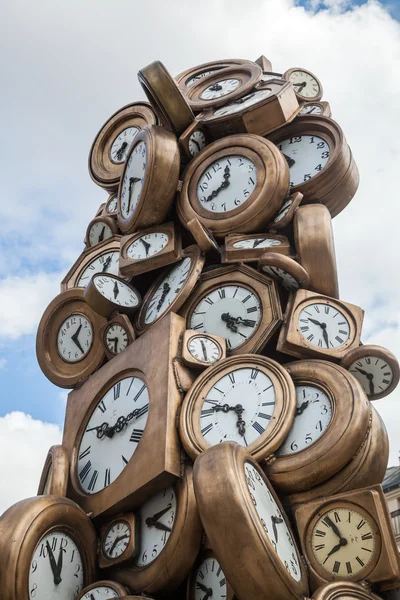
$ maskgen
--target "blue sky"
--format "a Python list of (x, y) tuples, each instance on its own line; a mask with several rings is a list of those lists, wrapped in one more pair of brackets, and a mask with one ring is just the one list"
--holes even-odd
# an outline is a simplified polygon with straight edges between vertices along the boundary
[[(326, 0), (324, 6), (316, 0), (254, 0), (245, 6), (238, 0), (203, 0), (201, 15), (195, 2), (150, 0), (136, 6), (129, 0), (118, 0), (118, 10), (106, 0), (71, 0), (67, 3), (42, 0), (40, 12), (30, 0), (4, 0), (0, 22), (0, 48), (2, 56), (0, 109), (2, 145), (0, 211), (1, 224), (0, 250), (0, 480), (8, 481), (11, 472), (22, 474), (11, 482), (0, 500), (0, 511), (16, 499), (34, 493), (48, 446), (60, 440), (67, 392), (52, 385), (42, 374), (35, 359), (35, 338), (37, 326), (45, 307), (58, 292), (60, 280), (82, 250), (86, 226), (108, 194), (93, 184), (87, 172), (87, 157), (93, 138), (104, 121), (118, 108), (131, 101), (145, 99), (135, 76), (140, 68), (158, 58), (175, 74), (192, 65), (231, 56), (255, 59), (263, 53), (272, 60), (274, 70), (281, 71), (300, 65), (315, 72), (324, 85), (325, 95), (352, 148), (361, 173), (361, 185), (356, 197), (347, 209), (334, 220), (341, 298), (367, 309), (362, 341), (378, 343), (400, 354), (400, 286), (397, 276), (400, 253), (397, 230), (400, 214), (396, 184), (400, 155), (398, 113), (400, 58), (400, 25), (393, 17), (400, 17), (400, 2)], [(400, 391), (375, 404), (387, 423), (392, 443), (391, 463), (396, 462), (399, 451)], [(19, 445), (11, 460), (10, 448), (18, 437)], [(5, 416), (15, 411), (22, 413), (16, 417)]]

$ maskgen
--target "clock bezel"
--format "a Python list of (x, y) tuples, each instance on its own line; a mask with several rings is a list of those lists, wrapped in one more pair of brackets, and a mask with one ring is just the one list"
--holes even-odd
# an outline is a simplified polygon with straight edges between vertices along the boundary
[(305, 103), (306, 102), (318, 102), (322, 98), (323, 94), (323, 89), (322, 85), (320, 81), (315, 74), (308, 70), (300, 67), (292, 67), (284, 72), (282, 75), (282, 78), (290, 82), (290, 76), (292, 72), (298, 71), (302, 71), (310, 75), (315, 79), (319, 87), (319, 92), (314, 97), (308, 98), (295, 91), (296, 96), (299, 102)]
[[(53, 445), (50, 448), (46, 457), (39, 483), (37, 494), (38, 496), (43, 495), (53, 495), (65, 497), (67, 492), (69, 472), (69, 460), (67, 450), (61, 445)], [(48, 479), (50, 479), (48, 492), (45, 494), (45, 490)]]
[[(194, 330), (186, 329), (182, 342), (182, 362), (190, 368), (203, 369), (213, 365), (226, 357), (226, 340), (222, 337)], [(219, 358), (212, 362), (203, 361), (198, 359), (193, 356), (189, 349), (189, 344), (193, 338), (203, 338), (205, 337), (210, 339), (218, 348), (220, 353)]]
[(85, 237), (84, 242), (87, 248), (93, 248), (97, 246), (100, 242), (94, 244), (90, 244), (90, 231), (95, 223), (102, 222), (106, 224), (111, 230), (112, 234), (106, 241), (118, 234), (119, 232), (115, 219), (113, 217), (105, 215), (100, 215), (91, 220), (87, 228)]
[(106, 342), (106, 338), (107, 332), (110, 327), (115, 324), (120, 325), (125, 331), (127, 335), (128, 339), (128, 346), (134, 342), (136, 338), (135, 332), (132, 324), (130, 320), (127, 315), (121, 314), (117, 314), (112, 318), (107, 321), (100, 329), (100, 333), (104, 348), (105, 353), (108, 360), (112, 359), (120, 353), (115, 354), (108, 349)]
[[(135, 519), (135, 515), (131, 512), (127, 512), (113, 518), (102, 524), (99, 533), (99, 541), (98, 564), (100, 569), (106, 569), (115, 565), (125, 563), (134, 558), (137, 554), (139, 546), (139, 533), (138, 526)], [(114, 558), (107, 556), (105, 549), (105, 540), (109, 530), (116, 524), (121, 522), (125, 523), (129, 528), (130, 532), (130, 538), (127, 546), (121, 555)]]

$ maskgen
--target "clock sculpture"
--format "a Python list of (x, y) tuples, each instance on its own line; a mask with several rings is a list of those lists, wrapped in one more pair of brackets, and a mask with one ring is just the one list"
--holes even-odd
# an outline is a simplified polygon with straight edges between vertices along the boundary
[(399, 362), (388, 349), (361, 343), (364, 310), (340, 296), (332, 222), (356, 194), (359, 178), (356, 163), (340, 126), (333, 118), (319, 78), (306, 69), (294, 66), (279, 74), (264, 55), (255, 61), (240, 59), (219, 60), (187, 69), (174, 78), (158, 60), (139, 71), (138, 77), (149, 102), (132, 102), (113, 113), (97, 135), (89, 154), (90, 177), (109, 194), (86, 226), (85, 247), (61, 282), (60, 294), (47, 307), (37, 330), (37, 357), (44, 375), (56, 385), (69, 390), (62, 444), (51, 448), (45, 460), (37, 497), (18, 502), (0, 517), (0, 577), (3, 600), (145, 598), (184, 600), (292, 600), (353, 597), (377, 600), (388, 590), (400, 587), (400, 562), (381, 485), (388, 462), (388, 435), (373, 402), (390, 394), (399, 383)]

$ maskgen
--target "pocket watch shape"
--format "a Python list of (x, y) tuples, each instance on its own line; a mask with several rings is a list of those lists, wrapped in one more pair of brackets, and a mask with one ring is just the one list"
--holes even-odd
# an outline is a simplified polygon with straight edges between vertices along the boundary
[(99, 333), (101, 326), (105, 323), (105, 319), (92, 310), (84, 299), (83, 289), (73, 288), (56, 296), (46, 309), (39, 324), (36, 341), (36, 349), (37, 357), (41, 370), (50, 381), (59, 387), (72, 388), (79, 382), (86, 378), (99, 368), (104, 360), (104, 351)]
[(179, 425), (181, 441), (187, 453), (193, 460), (210, 447), (225, 441), (233, 441), (246, 447), (247, 451), (259, 461), (268, 458), (278, 449), (289, 432), (293, 422), (296, 408), (296, 397), (293, 382), (285, 369), (275, 361), (259, 355), (242, 355), (222, 360), (199, 376), (185, 397), (182, 406)]
[(205, 598), (213, 598), (213, 600), (234, 600), (234, 592), (227, 581), (221, 566), (213, 551), (209, 549), (202, 551), (198, 557), (188, 579), (186, 600), (202, 600)]
[(136, 328), (139, 336), (168, 312), (175, 311), (179, 309), (191, 292), (196, 283), (204, 264), (204, 256), (202, 255), (198, 246), (193, 245), (186, 248), (182, 254), (182, 258), (179, 262), (163, 271), (147, 292), (143, 300), (142, 306), (138, 315), (136, 322)]
[(106, 355), (109, 360), (113, 358), (118, 354), (124, 351), (136, 338), (134, 329), (127, 315), (117, 314), (104, 325), (100, 330), (100, 335), (102, 339)]
[(109, 197), (105, 205), (104, 212), (105, 215), (117, 217), (118, 200), (117, 195), (118, 194), (114, 193), (109, 196)]
[(139, 548), (139, 532), (135, 517), (133, 513), (124, 513), (110, 520), (103, 524), (100, 530), (100, 539), (98, 552), (99, 556), (98, 560), (99, 566), (102, 569), (121, 564), (133, 559), (137, 555)]
[(125, 314), (132, 314), (138, 310), (141, 304), (141, 298), (139, 293), (132, 285), (115, 275), (97, 273), (92, 278), (90, 282), (84, 291), (84, 297), (89, 306), (99, 314), (107, 318), (115, 311)]
[(149, 100), (154, 107), (164, 125), (179, 135), (187, 128), (194, 119), (194, 115), (181, 91), (173, 78), (163, 64), (159, 61), (155, 61), (142, 69), (138, 73), (138, 78)]
[(127, 567), (117, 567), (111, 570), (113, 578), (128, 586), (133, 593), (139, 592), (152, 593), (173, 591), (185, 578), (193, 564), (200, 548), (202, 532), (202, 527), (199, 516), (193, 486), (192, 467), (185, 466), (182, 478), (175, 484), (158, 492), (154, 495), (141, 506), (136, 516), (140, 529), (140, 548), (137, 556)]
[(255, 460), (240, 446), (231, 442), (226, 442), (208, 450), (196, 460), (194, 467), (194, 480), (196, 497), (202, 522), (216, 556), (227, 578), (241, 600), (266, 600), (266, 582), (268, 582), (268, 595), (277, 600), (300, 599), (308, 594), (307, 580), (288, 520), (274, 491)]
[(301, 68), (291, 68), (282, 75), (283, 78), (292, 83), (294, 90), (299, 101), (316, 101), (320, 100), (323, 94), (322, 85), (316, 76), (309, 71)]
[(295, 292), (300, 288), (308, 288), (310, 284), (309, 276), (307, 272), (300, 264), (290, 257), (273, 252), (262, 254), (258, 263), (259, 270), (278, 282), (290, 292)]
[(318, 588), (312, 595), (312, 600), (381, 600), (381, 597), (374, 594), (367, 588), (359, 584), (347, 581), (338, 580), (324, 585)]
[(143, 230), (123, 237), (121, 241), (120, 266), (120, 271), (122, 275), (131, 277), (146, 272), (177, 262), (182, 257), (182, 247), (180, 235), (175, 229), (174, 223), (170, 222)]
[(222, 69), (230, 67), (249, 63), (250, 61), (242, 59), (226, 59), (224, 60), (214, 61), (198, 65), (185, 70), (175, 77), (176, 82), (184, 94), (186, 94), (189, 88), (205, 77)]
[(88, 284), (95, 273), (119, 274), (119, 267), (120, 245), (121, 236), (116, 236), (83, 251), (68, 272), (61, 283), (61, 291), (64, 292), (71, 288), (85, 288)]
[(400, 372), (399, 365), (396, 357), (388, 350), (380, 346), (366, 345), (361, 345), (347, 353), (341, 361), (341, 365), (350, 371), (355, 378), (359, 381), (370, 400), (374, 400), (382, 398), (391, 393), (398, 386)]
[[(136, 136), (128, 154), (120, 181), (118, 193), (118, 224), (122, 232), (126, 234), (137, 230), (156, 225), (164, 221), (172, 203), (177, 189), (179, 174), (180, 160), (178, 144), (174, 134), (162, 127), (156, 126), (147, 126)], [(153, 199), (157, 197), (157, 203)]]
[(293, 222), (295, 246), (299, 262), (309, 274), (311, 290), (334, 298), (339, 298), (339, 290), (332, 221), (329, 211), (323, 204), (313, 204), (299, 207), (294, 216)]
[(95, 138), (89, 156), (89, 172), (92, 179), (96, 184), (108, 190), (113, 191), (117, 190), (123, 167), (130, 147), (137, 134), (145, 125), (157, 125), (157, 118), (149, 103), (140, 102), (127, 105), (121, 108), (108, 119)]
[(269, 231), (274, 231), (282, 229), (292, 222), (295, 213), (298, 207), (301, 203), (303, 199), (303, 195), (299, 192), (295, 192), (286, 198), (278, 212), (269, 226)]
[(300, 289), (289, 298), (284, 324), (280, 332), (277, 347), (278, 351), (301, 358), (306, 357), (324, 358), (329, 360), (338, 361), (343, 358), (348, 351), (359, 346), (364, 311), (355, 305), (306, 290)]
[(370, 426), (370, 404), (361, 387), (347, 371), (338, 365), (318, 360), (303, 360), (287, 364), (286, 368), (293, 379), (296, 389), (297, 405), (292, 427), (286, 439), (276, 452), (273, 460), (265, 466), (266, 474), (276, 489), (283, 493), (293, 492), (310, 488), (328, 479), (334, 475), (349, 462), (349, 458), (355, 455), (364, 442)]
[[(181, 397), (175, 380), (172, 359), (178, 355), (179, 340), (184, 331), (184, 321), (176, 315), (171, 314), (104, 366), (79, 388), (70, 394), (68, 398), (63, 438), (63, 445), (67, 448), (70, 458), (70, 476), (69, 497), (73, 497), (84, 509), (95, 517), (100, 515), (109, 516), (125, 511), (131, 511), (158, 490), (172, 483), (180, 475), (180, 456), (178, 435), (174, 424)], [(153, 352), (156, 344), (158, 353)]]
[(327, 117), (331, 117), (331, 109), (329, 103), (325, 101), (315, 102), (312, 101), (302, 104), (301, 108), (297, 116), (307, 115), (311, 115), (316, 116), (322, 115)]
[(218, 256), (220, 253), (220, 249), (218, 243), (215, 239), (211, 231), (208, 230), (199, 220), (195, 218), (187, 222), (186, 227), (190, 232), (203, 253), (207, 254), (208, 252), (213, 253)]
[(381, 485), (377, 485), (312, 501), (298, 507), (295, 512), (295, 516), (302, 548), (309, 567), (311, 591), (325, 583), (337, 579), (344, 579), (351, 582), (388, 583), (397, 579), (400, 566), (400, 561), (385, 497)]
[(225, 339), (218, 336), (203, 333), (199, 333), (194, 330), (186, 330), (183, 337), (182, 346), (182, 361), (186, 366), (197, 369), (201, 368), (203, 369), (212, 365), (218, 361), (226, 357), (226, 343)]
[(2, 596), (8, 600), (31, 600), (35, 598), (57, 598), (61, 600), (74, 600), (81, 590), (93, 580), (95, 567), (96, 545), (95, 531), (89, 518), (75, 503), (66, 498), (54, 496), (41, 496), (22, 500), (11, 507), (0, 517), (0, 550), (2, 558), (0, 562), (0, 579), (2, 583)]
[(92, 247), (112, 237), (118, 233), (118, 228), (115, 221), (112, 217), (102, 216), (98, 216), (89, 223), (86, 234), (85, 239), (85, 243), (87, 247)]
[(184, 225), (193, 218), (197, 218), (218, 237), (223, 237), (228, 234), (239, 231), (246, 233), (263, 229), (280, 208), (289, 188), (289, 175), (288, 166), (282, 154), (269, 142), (259, 136), (248, 134), (232, 136), (216, 141), (205, 148), (191, 161), (184, 174), (182, 188), (178, 198), (177, 211), (179, 217)]
[(303, 203), (321, 203), (326, 205), (333, 217), (340, 213), (351, 200), (357, 191), (359, 180), (358, 170), (342, 130), (336, 122), (326, 116), (302, 116), (269, 136), (286, 158), (290, 171), (290, 186), (292, 192), (301, 192), (304, 196)]
[(287, 255), (291, 255), (291, 248), (288, 238), (282, 235), (260, 233), (262, 234), (229, 234), (225, 239), (225, 244), (222, 250), (222, 263), (243, 262), (254, 262), (266, 253), (272, 252)]
[(235, 264), (214, 269), (202, 275), (197, 286), (179, 312), (186, 320), (186, 328), (219, 336), (226, 339), (227, 351), (231, 354), (239, 354), (257, 352), (263, 347), (280, 325), (282, 318), (282, 314), (277, 291), (276, 282), (244, 264)]
[(118, 598), (122, 599), (122, 598), (126, 599), (128, 591), (124, 586), (112, 581), (105, 580), (103, 581), (98, 581), (88, 586), (77, 596), (75, 600), (117, 600)]
[(69, 467), (69, 460), (67, 450), (61, 445), (54, 445), (49, 449), (42, 472), (39, 484), (37, 495), (53, 495), (65, 497), (67, 492)]

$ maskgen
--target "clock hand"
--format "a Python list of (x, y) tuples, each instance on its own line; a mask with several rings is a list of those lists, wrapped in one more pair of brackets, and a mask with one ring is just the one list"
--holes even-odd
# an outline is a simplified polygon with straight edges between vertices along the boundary
[(306, 88), (307, 82), (303, 82), (301, 83), (295, 83), (294, 82), (293, 87), (297, 87), (297, 93), (299, 93), (305, 86)]
[(94, 594), (90, 594), (90, 600), (95, 600), (95, 599), (93, 595)]
[(164, 282), (163, 287), (163, 291), (160, 299), (157, 306), (157, 310), (158, 312), (161, 308), (163, 304), (166, 297), (171, 289), (171, 288), (168, 282)]
[(131, 177), (129, 180), (129, 197), (127, 210), (128, 214), (130, 212), (130, 208), (132, 196), (132, 191), (135, 183), (136, 183), (142, 180), (141, 179), (137, 177)]
[(356, 370), (360, 373), (366, 376), (367, 378), (369, 375), (369, 373), (364, 370), (357, 367), (356, 366)]
[(328, 554), (326, 558), (323, 563), (324, 564), (330, 556), (338, 551), (341, 547), (346, 546), (348, 542), (347, 541), (345, 538), (341, 538), (338, 544), (332, 548), (332, 549)]
[(118, 345), (118, 338), (116, 337), (112, 340), (114, 343), (114, 352), (117, 353)]
[(129, 144), (125, 141), (124, 141), (119, 149), (116, 153), (116, 156), (117, 160), (121, 160), (123, 157), (125, 152), (128, 145)]
[(221, 183), (220, 187), (215, 190), (207, 197), (206, 202), (208, 202), (215, 198), (219, 193), (222, 190), (227, 188), (230, 184), (229, 179), (231, 174), (230, 173), (230, 169), (228, 165), (225, 166), (223, 178), (225, 180)]
[(240, 324), (249, 327), (253, 327), (254, 325), (254, 321), (247, 319), (242, 319), (239, 315), (239, 317), (234, 318), (237, 324)]
[(323, 324), (316, 320), (309, 317), (308, 320), (314, 324), (319, 325), (317, 326), (323, 327)]
[(57, 563), (57, 567), (58, 575), (60, 579), (60, 581), (62, 581), (61, 577), (63, 562), (63, 554), (65, 551), (64, 549), (60, 547), (60, 549)]
[(96, 426), (92, 428), (86, 429), (86, 432), (95, 431), (97, 432), (97, 439), (101, 439), (106, 436), (108, 437), (112, 437), (114, 435), (113, 428), (109, 426), (109, 424), (105, 422), (104, 423), (98, 426)]
[(121, 536), (117, 536), (113, 543), (113, 544), (110, 550), (110, 554), (112, 557), (112, 553), (119, 542), (126, 538), (127, 538), (130, 536), (127, 534)]
[(282, 153), (287, 162), (287, 163), (290, 169), (293, 165), (294, 165), (296, 161), (292, 158), (283, 153)]
[(71, 337), (72, 340), (81, 352), (84, 354), (84, 351), (80, 343), (78, 338), (82, 325), (79, 325), (79, 326), (74, 335), (72, 336)]
[(209, 86), (209, 89), (212, 91), (219, 91), (223, 89), (221, 85), (218, 83), (214, 83), (213, 85)]
[(116, 299), (119, 294), (120, 291), (119, 288), (117, 281), (115, 281), (113, 291), (114, 295), (114, 299)]
[(157, 513), (154, 514), (154, 515), (150, 518), (154, 520), (158, 520), (167, 512), (171, 509), (172, 505), (168, 503), (167, 507), (166, 507)]
[(104, 237), (105, 230), (105, 226), (104, 225), (99, 236), (98, 240), (99, 242), (103, 241)]
[(208, 594), (210, 591), (210, 589), (205, 586), (205, 585), (199, 582), (196, 582), (196, 586), (200, 589)]
[(215, 404), (213, 405), (213, 409), (217, 412), (221, 412), (227, 413), (230, 411), (235, 411), (236, 413), (244, 411), (243, 407), (239, 404), (234, 406), (230, 406), (227, 404), (222, 405), (220, 404)]
[(321, 326), (323, 329), (323, 337), (325, 342), (327, 346), (328, 349), (329, 347), (329, 341), (328, 334), (326, 328), (326, 324), (324, 323), (322, 323)]
[[(325, 520), (330, 526), (335, 534), (336, 535), (341, 539), (339, 540), (343, 540), (342, 536), (338, 528), (334, 522), (333, 522), (329, 516), (327, 516), (326, 515)], [(347, 544), (347, 540), (346, 539), (346, 544), (342, 544), (345, 545)]]
[(151, 245), (142, 238), (140, 238), (140, 240), (144, 246), (145, 248), (146, 254), (146, 258), (148, 255), (149, 250), (151, 247)]
[(302, 403), (301, 406), (296, 408), (295, 416), (300, 416), (309, 405), (309, 401), (306, 401)]
[(369, 381), (370, 390), (370, 394), (373, 395), (375, 394), (374, 386), (373, 381), (373, 376), (371, 373), (372, 377), (368, 377)]
[(232, 332), (237, 333), (238, 331), (238, 329), (234, 323), (233, 318), (234, 317), (231, 317), (229, 313), (224, 313), (221, 315), (221, 319), (226, 323), (226, 325)]
[(108, 269), (111, 263), (112, 258), (110, 254), (105, 261), (103, 265), (102, 272), (106, 272)]
[(51, 547), (48, 541), (46, 541), (46, 547), (47, 547), (50, 564), (53, 576), (54, 584), (58, 586), (61, 581), (61, 578), (58, 572), (57, 566), (54, 557)]
[(264, 238), (257, 238), (256, 240), (255, 238), (253, 245), (253, 249), (260, 245), (264, 240)]
[(207, 361), (207, 356), (206, 347), (203, 341), (204, 340), (200, 340), (201, 345), (204, 358), (205, 361)]
[(241, 104), (246, 102), (255, 96), (255, 93), (251, 93), (253, 94), (247, 94), (249, 95), (245, 96), (244, 97), (237, 100), (231, 102), (231, 104)]
[(197, 146), (199, 151), (201, 150), (200, 144), (194, 139), (193, 140), (193, 137), (191, 141)]
[(157, 529), (164, 531), (171, 532), (172, 530), (171, 528), (166, 525), (163, 524), (156, 520), (151, 517), (147, 517), (149, 518), (146, 518), (145, 522), (148, 527), (154, 527)]

